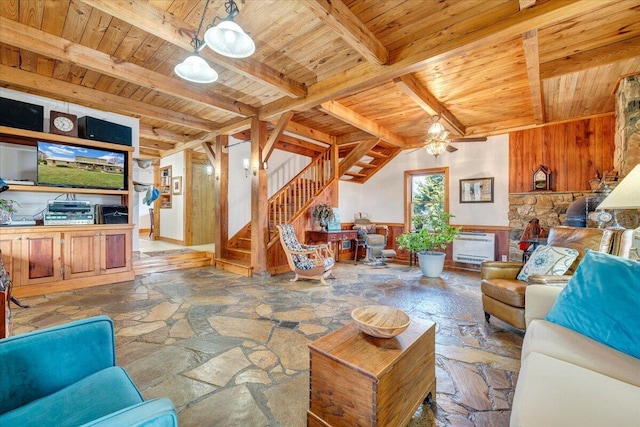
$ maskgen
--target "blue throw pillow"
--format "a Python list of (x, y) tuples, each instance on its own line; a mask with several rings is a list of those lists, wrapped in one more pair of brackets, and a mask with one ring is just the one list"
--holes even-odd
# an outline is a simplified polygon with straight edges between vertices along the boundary
[(559, 295), (555, 303), (546, 317), (547, 320), (578, 332), (615, 349), (640, 359), (640, 262), (595, 251), (588, 251), (574, 275)]

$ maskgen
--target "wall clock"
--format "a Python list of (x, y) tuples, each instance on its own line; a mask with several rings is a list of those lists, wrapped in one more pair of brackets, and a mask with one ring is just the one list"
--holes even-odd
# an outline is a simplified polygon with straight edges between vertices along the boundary
[(544, 165), (540, 165), (533, 173), (532, 177), (533, 185), (533, 191), (538, 191), (551, 190), (550, 185), (550, 177), (551, 173), (549, 169)]
[(60, 112), (54, 111), (50, 111), (50, 133), (76, 137), (78, 136), (77, 116), (71, 114)]

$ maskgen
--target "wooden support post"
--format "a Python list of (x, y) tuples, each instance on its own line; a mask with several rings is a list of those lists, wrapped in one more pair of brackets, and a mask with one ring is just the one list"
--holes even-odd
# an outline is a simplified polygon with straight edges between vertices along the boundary
[(267, 262), (267, 253), (268, 219), (267, 172), (262, 166), (261, 161), (262, 157), (261, 152), (265, 146), (267, 141), (267, 123), (254, 117), (252, 120), (251, 131), (251, 149), (250, 172), (252, 174), (251, 199), (251, 264), (254, 275), (268, 275)]
[(214, 152), (215, 161), (214, 166), (215, 192), (215, 198), (216, 198), (214, 211), (215, 231), (215, 250), (217, 258), (227, 258), (228, 228), (228, 152), (226, 148), (228, 144), (229, 137), (226, 135), (220, 135), (216, 137)]

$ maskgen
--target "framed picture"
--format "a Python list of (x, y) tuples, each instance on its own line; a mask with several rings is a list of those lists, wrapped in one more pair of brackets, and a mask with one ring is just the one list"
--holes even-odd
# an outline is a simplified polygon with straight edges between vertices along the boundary
[(182, 193), (182, 177), (180, 176), (175, 176), (177, 177), (173, 177), (173, 181), (172, 192), (173, 195), (181, 195)]
[(494, 199), (494, 177), (486, 177), (488, 178), (466, 179), (460, 179), (460, 203), (493, 203)]

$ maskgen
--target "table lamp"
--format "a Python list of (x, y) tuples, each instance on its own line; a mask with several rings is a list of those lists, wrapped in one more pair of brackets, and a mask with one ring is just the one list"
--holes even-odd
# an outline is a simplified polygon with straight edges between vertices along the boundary
[[(616, 211), (623, 209), (640, 209), (640, 164), (637, 164), (632, 170), (613, 190), (598, 206), (596, 210), (605, 209), (609, 209), (613, 211), (613, 222), (611, 228), (624, 228), (617, 223)], [(633, 246), (635, 247), (636, 257), (640, 254), (640, 227), (634, 231)]]

